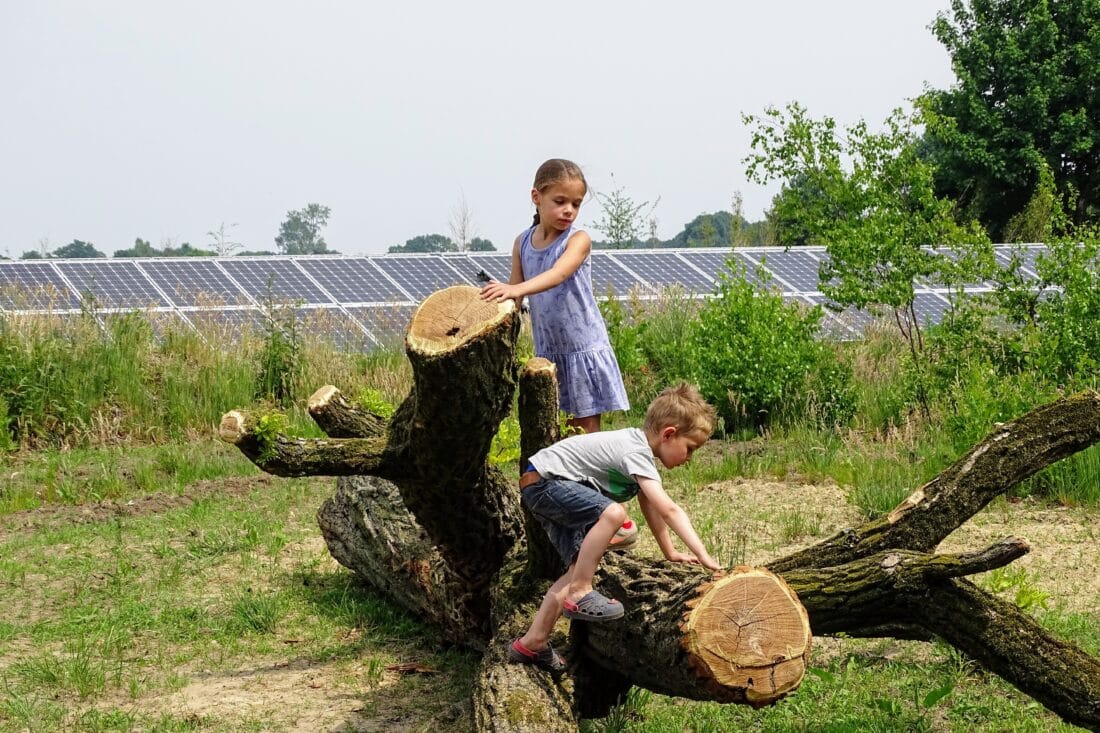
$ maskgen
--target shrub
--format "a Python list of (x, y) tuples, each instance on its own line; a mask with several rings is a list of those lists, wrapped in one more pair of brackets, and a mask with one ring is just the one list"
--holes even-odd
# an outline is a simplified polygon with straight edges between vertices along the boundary
[(733, 261), (728, 264), (734, 274), (722, 276), (714, 296), (705, 301), (689, 332), (688, 347), (692, 360), (692, 377), (708, 400), (715, 405), (727, 429), (762, 428), (774, 422), (810, 416), (824, 424), (843, 422), (851, 416), (853, 400), (850, 389), (850, 369), (839, 362), (832, 348), (816, 339), (822, 316), (820, 307), (806, 309), (797, 304), (785, 302), (781, 294), (751, 283)]
[(291, 405), (299, 387), (303, 373), (303, 339), (295, 312), (288, 306), (274, 305), (268, 300), (263, 310), (263, 340), (256, 382), (256, 396), (285, 408)]

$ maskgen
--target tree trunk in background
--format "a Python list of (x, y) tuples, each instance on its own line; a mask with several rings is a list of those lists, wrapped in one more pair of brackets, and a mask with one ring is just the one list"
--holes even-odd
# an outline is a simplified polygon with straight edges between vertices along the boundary
[(716, 577), (696, 567), (609, 553), (602, 564), (596, 584), (624, 602), (628, 616), (615, 624), (572, 624), (568, 642), (557, 640), (571, 667), (560, 681), (530, 666), (506, 663), (507, 644), (526, 629), (560, 563), (541, 530), (520, 507), (513, 468), (505, 474), (486, 463), (492, 437), (510, 409), (518, 377), (522, 460), (558, 438), (557, 390), (552, 366), (535, 359), (518, 375), (513, 355), (520, 322), (511, 302), (499, 305), (480, 302), (476, 289), (459, 287), (437, 292), (420, 306), (410, 327), (405, 347), (413, 367), (414, 387), (389, 421), (349, 403), (333, 386), (320, 389), (310, 400), (310, 412), (329, 438), (305, 441), (277, 434), (262, 417), (234, 411), (223, 417), (222, 435), (264, 470), (283, 475), (331, 474), (343, 477), (317, 516), (332, 555), (402, 606), (439, 625), (447, 639), (484, 652), (473, 690), (476, 728), (483, 731), (576, 731), (578, 718), (603, 716), (631, 685), (687, 698), (764, 705), (794, 691), (802, 677), (811, 644), (809, 632), (945, 639), (1073, 724), (1100, 731), (1100, 661), (1049, 634), (1027, 615), (973, 586), (964, 576), (1005, 565), (1029, 550), (1025, 541), (1010, 538), (983, 550), (957, 555), (931, 554), (940, 541), (997, 496), (1050, 463), (1100, 441), (1100, 396), (1091, 391), (1051, 403), (1003, 425), (887, 515), (759, 568), (740, 568)]

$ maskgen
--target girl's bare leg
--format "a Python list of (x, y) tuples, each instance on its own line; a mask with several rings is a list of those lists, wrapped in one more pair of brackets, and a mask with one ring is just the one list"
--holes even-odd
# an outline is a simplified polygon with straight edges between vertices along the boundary
[(567, 423), (570, 427), (578, 428), (586, 434), (599, 432), (601, 428), (601, 414), (586, 417), (569, 419)]

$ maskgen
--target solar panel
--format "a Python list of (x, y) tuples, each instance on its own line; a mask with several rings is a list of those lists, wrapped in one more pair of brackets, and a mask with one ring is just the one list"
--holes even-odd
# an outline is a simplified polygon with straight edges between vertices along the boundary
[(679, 285), (689, 292), (698, 293), (710, 293), (713, 289), (714, 279), (690, 264), (683, 258), (673, 252), (618, 251), (610, 255), (625, 267), (652, 285), (660, 287), (675, 285)]
[(244, 337), (258, 336), (263, 333), (263, 316), (257, 308), (216, 308), (214, 309), (198, 309), (184, 311), (184, 314), (202, 336), (211, 342), (218, 343), (232, 342)]
[(693, 250), (680, 250), (679, 254), (691, 264), (708, 273), (712, 273), (717, 281), (718, 276), (723, 273), (727, 275), (732, 273), (726, 262), (731, 258), (745, 270), (745, 276), (748, 281), (758, 286), (762, 283), (755, 273), (756, 265), (737, 252), (730, 249), (705, 249)]
[(368, 351), (374, 348), (375, 344), (363, 328), (350, 316), (339, 308), (297, 308), (295, 312), (300, 333), (306, 342), (322, 343), (347, 351)]
[(63, 310), (79, 308), (79, 300), (68, 285), (49, 262), (14, 262), (0, 264), (0, 307), (10, 310)]
[[(933, 277), (929, 278), (920, 278), (919, 281), (923, 287), (938, 288), (953, 288), (958, 286), (952, 283), (946, 283), (942, 277)], [(961, 253), (955, 249), (945, 246), (943, 247), (935, 247), (925, 248), (929, 251), (937, 255), (948, 258), (953, 261), (957, 261)], [(964, 289), (978, 291), (987, 291), (993, 289), (996, 285), (993, 281), (984, 280), (968, 282), (963, 284)]]
[(785, 297), (786, 301), (804, 305), (807, 309), (816, 306), (821, 306), (822, 316), (819, 322), (820, 333), (825, 337), (831, 340), (839, 340), (846, 341), (859, 338), (860, 333), (838, 314), (824, 307), (822, 296), (807, 295)]
[(171, 305), (155, 288), (134, 261), (80, 261), (60, 261), (56, 263), (57, 267), (79, 293), (93, 296), (98, 306), (113, 308), (140, 308)]
[(1044, 248), (1025, 245), (1012, 245), (1004, 247), (995, 247), (994, 252), (997, 262), (1004, 268), (1010, 267), (1014, 258), (1019, 264), (1021, 274), (1030, 279), (1038, 279), (1037, 258)]
[(296, 267), (293, 261), (286, 259), (250, 259), (221, 259), (221, 264), (233, 279), (237, 281), (250, 296), (258, 302), (264, 302), (269, 296), (276, 301), (291, 302), (299, 302), (309, 304), (332, 303), (331, 299), (312, 283), (304, 273)]
[(416, 301), (420, 301), (439, 289), (461, 284), (471, 284), (473, 277), (468, 281), (453, 268), (440, 258), (431, 256), (391, 256), (372, 258), (372, 262), (388, 275)]
[(42, 311), (40, 312), (8, 312), (0, 316), (0, 320), (10, 325), (17, 333), (29, 335), (33, 333), (41, 334), (48, 333), (56, 333), (71, 334), (85, 330), (99, 333), (103, 326), (93, 313), (86, 311), (67, 312), (59, 311)]
[(939, 324), (943, 319), (944, 314), (950, 307), (950, 303), (942, 296), (932, 293), (923, 293), (919, 292), (914, 294), (914, 307), (919, 325), (924, 326)]
[(193, 258), (188, 260), (143, 260), (138, 265), (154, 283), (178, 306), (190, 306), (245, 305), (251, 303), (247, 297), (214, 261)]
[(491, 254), (486, 252), (467, 256), (473, 264), (475, 271), (479, 269), (483, 270), (495, 280), (506, 283), (510, 281), (511, 274), (512, 258), (510, 253)]
[[(844, 329), (854, 334), (862, 333), (864, 329), (877, 319), (875, 315), (850, 307), (838, 312), (829, 306), (834, 303), (824, 295), (806, 295), (806, 299), (815, 304), (821, 304), (828, 318), (837, 323)], [(826, 325), (826, 319), (823, 319), (823, 330)], [(828, 327), (833, 328), (832, 322)]]
[(409, 296), (400, 289), (377, 267), (367, 258), (331, 258), (301, 258), (297, 263), (340, 303), (358, 303), (402, 301), (407, 300)]
[(774, 275), (784, 291), (807, 292), (819, 292), (819, 273), (820, 261), (814, 252), (801, 248), (792, 248), (788, 250), (776, 249), (754, 249), (738, 252), (749, 260), (761, 264)]
[[(98, 328), (115, 320), (109, 310), (143, 309), (157, 332), (191, 325), (212, 341), (230, 343), (246, 334), (264, 335), (262, 311), (243, 295), (242, 286), (262, 299), (270, 278), (272, 295), (282, 301), (296, 301), (297, 316), (305, 338), (323, 340), (348, 349), (371, 349), (378, 341), (399, 347), (414, 309), (411, 303), (442, 287), (460, 283), (475, 284), (477, 270), (483, 269), (500, 281), (510, 277), (511, 253), (471, 252), (427, 255), (397, 255), (370, 257), (230, 258), (205, 259), (73, 260), (0, 262), (0, 306), (8, 323), (71, 323)], [(593, 288), (603, 298), (611, 287), (619, 298), (641, 285), (643, 299), (652, 294), (647, 288), (676, 282), (688, 285), (691, 292), (713, 292), (710, 276), (725, 271), (728, 258), (745, 268), (746, 277), (755, 285), (761, 284), (753, 271), (761, 260), (783, 280), (770, 282), (772, 287), (811, 303), (825, 303), (824, 295), (809, 289), (818, 264), (828, 257), (823, 247), (809, 247), (786, 251), (776, 248), (641, 250), (600, 250), (592, 253)], [(837, 315), (829, 311), (821, 323), (824, 336), (849, 339), (873, 322), (876, 316), (850, 309)], [(24, 314), (51, 309), (75, 313), (81, 308), (77, 290), (94, 294), (101, 319), (28, 320)], [(943, 292), (918, 288), (915, 306), (921, 324), (940, 322), (949, 306)], [(1043, 247), (996, 245), (993, 252), (1003, 267), (1017, 248), (1025, 268), (1032, 268)]]
[(639, 282), (635, 276), (630, 273), (617, 263), (607, 251), (593, 251), (590, 256), (593, 291), (597, 297), (606, 297), (610, 291), (617, 297), (627, 296), (633, 289), (645, 287), (645, 283)]
[(129, 319), (136, 317), (143, 323), (148, 325), (151, 329), (153, 336), (158, 339), (162, 338), (171, 331), (180, 332), (192, 332), (192, 326), (177, 312), (173, 310), (147, 310), (145, 311), (126, 311), (114, 313), (104, 313), (102, 317), (105, 327), (109, 332), (116, 328), (120, 320)]
[(412, 316), (417, 306), (407, 305), (384, 305), (386, 306), (352, 307), (347, 309), (358, 321), (364, 325), (381, 345), (391, 348), (401, 348)]

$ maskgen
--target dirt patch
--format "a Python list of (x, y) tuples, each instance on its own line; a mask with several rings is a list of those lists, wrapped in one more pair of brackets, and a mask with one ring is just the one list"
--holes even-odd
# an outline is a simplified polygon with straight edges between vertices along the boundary
[(15, 512), (0, 518), (0, 542), (17, 533), (82, 524), (103, 522), (118, 517), (132, 517), (156, 514), (191, 505), (198, 501), (211, 496), (224, 497), (243, 496), (256, 489), (271, 485), (276, 479), (269, 475), (264, 474), (256, 476), (227, 478), (215, 480), (202, 480), (189, 485), (183, 494), (156, 493), (125, 500), (108, 500), (75, 505), (51, 504), (32, 509)]
[[(1028, 541), (1032, 551), (1011, 564), (1010, 569), (1027, 571), (1028, 582), (1049, 595), (1047, 607), (1068, 612), (1100, 613), (1100, 532), (1097, 526), (1096, 514), (1079, 508), (1048, 506), (1027, 499), (1016, 502), (998, 500), (961, 527), (941, 544), (939, 552), (962, 552), (979, 550), (1008, 537), (1016, 537)], [(980, 583), (981, 576), (973, 576), (973, 580)]]
[(373, 686), (356, 679), (356, 670), (339, 665), (312, 664), (303, 660), (266, 666), (244, 668), (226, 673), (193, 675), (191, 683), (173, 694), (143, 701), (143, 706), (184, 719), (255, 720), (276, 723), (279, 730), (291, 731), (352, 730), (368, 732), (388, 729), (370, 722), (360, 689), (380, 688), (394, 684), (396, 674)]
[(811, 545), (843, 529), (859, 523), (860, 515), (857, 508), (849, 504), (842, 488), (835, 484), (804, 484), (796, 482), (739, 478), (713, 484), (703, 489), (701, 501), (712, 504), (716, 501), (715, 494), (723, 494), (722, 504), (737, 508), (735, 516), (727, 521), (745, 536), (744, 562), (751, 565), (761, 565), (780, 556)]
[[(1008, 537), (1022, 538), (1031, 544), (1031, 552), (1013, 563), (1010, 568), (1027, 572), (1029, 582), (1049, 595), (1047, 606), (1069, 612), (1100, 613), (1100, 534), (1095, 511), (1047, 505), (1032, 499), (1013, 501), (999, 499), (960, 527), (941, 544), (937, 551), (943, 553), (971, 552), (982, 549)], [(846, 528), (856, 526), (862, 522), (859, 510), (848, 502), (845, 490), (834, 484), (805, 484), (777, 481), (739, 479), (713, 484), (704, 490), (709, 496), (718, 491), (728, 496), (729, 503), (739, 507), (737, 525), (748, 535), (746, 561), (750, 564), (760, 564), (812, 545)], [(782, 529), (782, 516), (794, 517), (799, 513), (808, 515), (806, 523), (814, 529), (814, 536), (786, 537)], [(981, 584), (983, 575), (970, 578)]]

